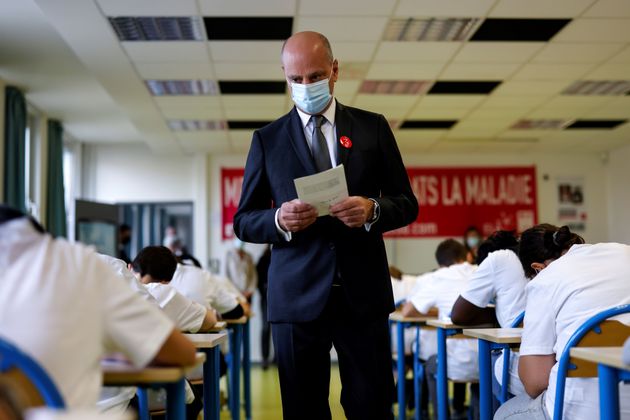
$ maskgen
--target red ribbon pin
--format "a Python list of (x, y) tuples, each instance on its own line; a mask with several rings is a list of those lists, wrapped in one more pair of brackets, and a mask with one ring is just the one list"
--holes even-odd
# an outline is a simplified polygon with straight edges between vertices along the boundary
[(340, 141), (341, 145), (346, 148), (349, 149), (352, 147), (352, 142), (350, 138), (346, 136), (342, 136), (339, 141)]

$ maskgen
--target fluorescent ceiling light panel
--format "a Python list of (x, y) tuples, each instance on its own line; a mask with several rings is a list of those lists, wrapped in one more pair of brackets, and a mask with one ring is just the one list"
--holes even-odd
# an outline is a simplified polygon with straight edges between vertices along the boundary
[(572, 20), (570, 19), (509, 19), (489, 18), (484, 21), (479, 28), (471, 38), (470, 41), (488, 41), (541, 42), (548, 41), (552, 38)]
[(629, 120), (593, 120), (579, 119), (574, 121), (571, 125), (567, 126), (566, 129), (613, 129), (627, 122)]
[(225, 121), (205, 120), (189, 120), (175, 119), (173, 120), (168, 120), (168, 125), (171, 130), (176, 131), (191, 131), (214, 130), (223, 130), (227, 129), (227, 124)]
[(591, 96), (602, 95), (609, 95), (613, 96), (618, 95), (626, 95), (630, 93), (630, 81), (619, 80), (599, 81), (577, 81), (572, 84), (563, 91), (562, 94), (567, 95), (587, 95)]
[(359, 89), (359, 93), (374, 94), (406, 94), (415, 95), (424, 94), (429, 90), (433, 83), (432, 81), (391, 81), (365, 80)]
[(248, 120), (237, 120), (239, 121), (232, 120), (228, 120), (228, 127), (231, 129), (258, 129), (263, 127), (271, 123), (272, 121)]
[(400, 126), (400, 129), (449, 129), (459, 121), (455, 120), (404, 120)]
[(479, 20), (474, 18), (401, 18), (390, 20), (384, 33), (383, 40), (386, 41), (464, 41), (469, 37)]
[(218, 85), (215, 81), (207, 80), (146, 80), (145, 82), (151, 94), (155, 96), (176, 95), (218, 95), (219, 93)]
[(202, 19), (198, 17), (110, 17), (109, 20), (120, 41), (178, 41), (185, 40), (196, 41), (205, 40), (205, 31), (203, 25)]

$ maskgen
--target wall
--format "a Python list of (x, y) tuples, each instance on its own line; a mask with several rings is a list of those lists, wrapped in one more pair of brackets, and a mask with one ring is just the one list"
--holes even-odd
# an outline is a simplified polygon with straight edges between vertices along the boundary
[(5, 114), (5, 89), (6, 83), (0, 78), (0, 140), (1, 138), (0, 145), (0, 202), (4, 202), (4, 160), (5, 138), (4, 132), (5, 132), (4, 124)]
[[(607, 167), (597, 154), (589, 155), (574, 155), (570, 156), (541, 154), (512, 154), (444, 154), (408, 155), (404, 157), (406, 166), (490, 166), (537, 165), (537, 179), (539, 222), (557, 223), (557, 188), (556, 181), (557, 177), (582, 176), (585, 181), (585, 202), (588, 214), (587, 230), (583, 234), (589, 242), (607, 241), (609, 234), (608, 230), (607, 179)], [(404, 272), (417, 273), (435, 268), (434, 251), (441, 239), (400, 239), (386, 241), (389, 263), (400, 267)], [(244, 165), (245, 156), (217, 156), (210, 158), (210, 168), (208, 184), (210, 189), (210, 250), (211, 258), (221, 259), (229, 245), (221, 242), (221, 203), (219, 179), (221, 167), (236, 167)], [(258, 256), (259, 247), (250, 246), (249, 251)]]
[(81, 158), (82, 164), (82, 198), (92, 200), (112, 203), (117, 202), (160, 202), (193, 201), (195, 233), (193, 254), (205, 265), (207, 264), (208, 247), (207, 239), (207, 198), (205, 194), (207, 190), (206, 156), (185, 156), (157, 155), (144, 145), (132, 143), (133, 144), (118, 144), (84, 145)]
[(609, 229), (608, 240), (623, 243), (630, 244), (630, 187), (628, 184), (630, 180), (630, 167), (628, 164), (630, 161), (630, 145), (629, 145), (609, 153), (608, 172), (608, 196), (610, 197), (609, 216)]

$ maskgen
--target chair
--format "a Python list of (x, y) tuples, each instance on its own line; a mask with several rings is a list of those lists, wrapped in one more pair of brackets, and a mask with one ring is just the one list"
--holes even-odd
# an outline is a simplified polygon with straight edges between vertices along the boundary
[(553, 420), (562, 420), (565, 387), (567, 377), (597, 377), (597, 364), (571, 358), (570, 349), (574, 347), (593, 347), (622, 346), (624, 342), (630, 335), (630, 327), (620, 322), (608, 319), (619, 315), (630, 313), (630, 303), (602, 311), (588, 319), (576, 330), (567, 343), (558, 362), (558, 367), (554, 413)]
[(65, 408), (65, 404), (61, 395), (53, 381), (41, 366), (29, 356), (14, 345), (5, 340), (0, 337), (0, 375), (9, 377), (13, 381), (20, 384), (24, 388), (27, 405), (32, 406), (45, 405), (52, 408), (61, 409)]

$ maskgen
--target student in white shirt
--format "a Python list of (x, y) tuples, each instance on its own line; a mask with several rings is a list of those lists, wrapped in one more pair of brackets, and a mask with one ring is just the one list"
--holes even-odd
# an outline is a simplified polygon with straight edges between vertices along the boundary
[[(552, 418), (556, 391), (557, 363), (571, 335), (588, 319), (599, 312), (618, 305), (630, 303), (630, 246), (615, 243), (585, 244), (581, 237), (573, 233), (565, 226), (560, 228), (545, 223), (526, 230), (521, 236), (519, 256), (526, 275), (532, 279), (526, 287), (527, 299), (523, 334), (520, 349), (519, 374), (527, 393), (513, 398), (500, 407), (494, 419), (528, 420)], [(566, 378), (563, 417), (567, 419), (599, 419), (599, 395), (597, 378)], [(620, 394), (621, 418), (630, 420), (630, 388), (622, 385)], [(623, 316), (615, 319), (630, 324), (629, 316)]]
[(161, 246), (149, 246), (141, 250), (133, 261), (130, 267), (136, 277), (156, 300), (161, 308), (180, 330), (194, 333), (200, 331), (208, 331), (213, 327), (217, 320), (214, 309), (208, 309), (203, 305), (184, 296), (169, 284), (177, 267), (177, 260), (168, 248)]
[(132, 291), (92, 249), (46, 235), (37, 223), (7, 206), (0, 205), (0, 336), (29, 354), (46, 370), (58, 387), (68, 407), (94, 407), (101, 388), (100, 358), (107, 352), (122, 351), (136, 367), (142, 367), (151, 362), (170, 365), (187, 365), (195, 362), (195, 346), (176, 330), (168, 318)]
[(178, 264), (172, 279), (169, 284), (186, 297), (209, 308), (214, 308), (220, 314), (222, 319), (238, 319), (249, 312), (249, 306), (245, 301), (240, 302), (237, 295), (231, 292), (218, 280), (209, 273), (199, 268), (192, 266)]
[[(403, 307), (402, 312), (404, 316), (416, 316), (429, 314), (432, 308), (437, 307), (439, 318), (449, 318), (452, 306), (458, 296), (467, 286), (468, 282), (476, 267), (466, 262), (467, 250), (461, 243), (452, 239), (448, 239), (440, 243), (436, 251), (436, 259), (440, 268), (431, 274), (430, 286), (419, 289), (408, 301)], [(478, 378), (478, 360), (476, 339), (448, 339), (447, 351), (448, 377), (460, 381), (470, 381)], [(426, 374), (430, 398), (433, 403), (433, 408), (437, 407), (437, 398), (434, 374), (436, 373), (437, 336), (435, 331), (420, 328), (420, 358), (427, 361)], [(464, 409), (462, 401), (460, 406), (454, 407), (455, 415), (461, 414)]]
[[(478, 268), (470, 279), (468, 286), (458, 298), (452, 308), (451, 319), (456, 324), (464, 326), (498, 322), (502, 328), (510, 328), (514, 321), (525, 309), (526, 298), (525, 291), (527, 280), (518, 256), (518, 241), (513, 231), (497, 231), (488, 237), (478, 248), (477, 260)], [(512, 352), (510, 359), (510, 376), (509, 389), (512, 394), (517, 395), (525, 392), (518, 376), (518, 352)], [(503, 358), (502, 354), (495, 364), (495, 376), (500, 386), (502, 378)], [(493, 300), (496, 308), (487, 307)]]

